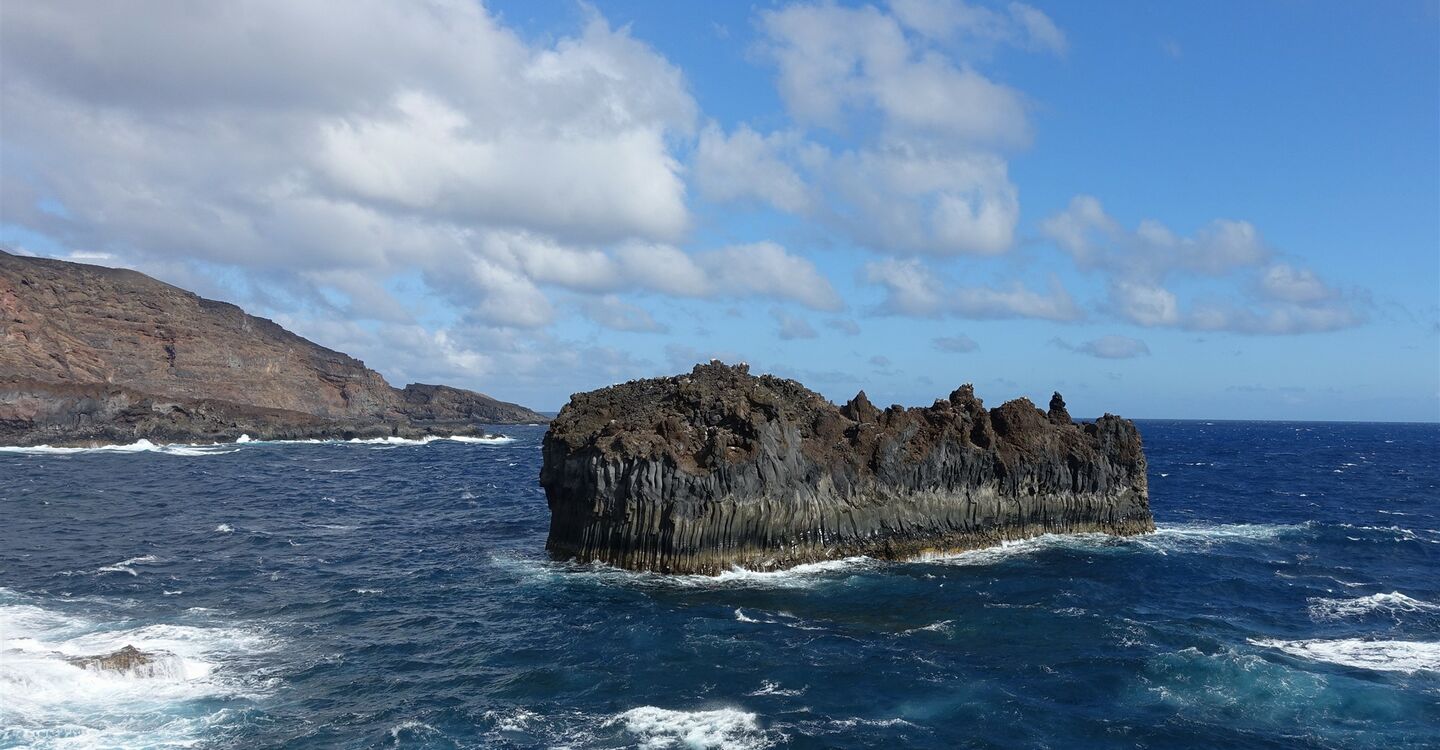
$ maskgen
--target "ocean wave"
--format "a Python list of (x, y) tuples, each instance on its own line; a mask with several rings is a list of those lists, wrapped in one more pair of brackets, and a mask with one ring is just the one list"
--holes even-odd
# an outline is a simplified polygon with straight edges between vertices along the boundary
[(1348, 599), (1324, 598), (1312, 598), (1308, 600), (1310, 616), (1316, 620), (1337, 620), (1368, 615), (1374, 613), (1386, 613), (1390, 614), (1428, 612), (1440, 612), (1440, 605), (1415, 599), (1398, 592), (1372, 594), (1368, 596)]
[(851, 574), (882, 569), (888, 565), (913, 563), (955, 566), (987, 566), (1052, 549), (1130, 551), (1138, 549), (1166, 554), (1207, 551), (1225, 543), (1263, 541), (1309, 528), (1312, 524), (1160, 524), (1154, 533), (1123, 537), (1101, 533), (1046, 534), (962, 552), (929, 554), (894, 563), (864, 556), (808, 563), (770, 572), (735, 567), (714, 575), (692, 574), (677, 575), (627, 570), (597, 562), (582, 564), (517, 557), (493, 556), (492, 561), (528, 576), (548, 579), (561, 576), (578, 576), (607, 584), (700, 588), (808, 588), (842, 579)]
[(302, 439), (292, 440), (257, 440), (243, 434), (232, 443), (189, 444), (185, 443), (157, 444), (144, 438), (129, 444), (73, 447), (42, 445), (34, 446), (0, 446), (0, 452), (27, 455), (60, 455), (121, 453), (156, 453), (178, 456), (210, 456), (234, 453), (246, 446), (278, 445), (348, 444), (390, 446), (418, 446), (440, 441), (448, 441), (466, 444), (503, 445), (515, 442), (515, 438), (507, 436), (430, 436), (414, 439), (396, 437), (358, 438), (347, 440)]
[(933, 563), (956, 566), (985, 566), (1000, 563), (1014, 558), (1027, 556), (1043, 550), (1056, 549), (1094, 549), (1123, 546), (1124, 538), (1101, 533), (1078, 533), (1074, 534), (1044, 534), (1020, 540), (1006, 540), (997, 545), (959, 552), (926, 554), (908, 561), (920, 563)]
[(638, 740), (638, 747), (657, 750), (678, 747), (699, 750), (705, 748), (723, 748), (727, 750), (756, 750), (773, 746), (778, 740), (761, 730), (756, 714), (732, 708), (690, 711), (671, 710), (652, 706), (643, 706), (620, 713), (606, 722), (606, 726), (619, 725)]
[[(0, 723), (8, 736), (29, 747), (125, 747), (188, 746), (204, 740), (230, 713), (216, 706), (215, 700), (255, 698), (269, 690), (269, 683), (221, 667), (234, 658), (273, 649), (278, 645), (265, 635), (239, 628), (161, 623), (138, 625), (126, 620), (108, 621), (63, 612), (0, 588), (0, 695)], [(157, 660), (124, 673), (76, 666), (66, 658), (113, 653), (128, 645), (158, 656)]]
[(803, 589), (842, 579), (843, 575), (875, 568), (883, 562), (863, 556), (804, 564), (778, 571), (756, 571), (736, 567), (714, 575), (692, 574), (677, 575), (645, 571), (632, 571), (596, 562), (586, 564), (553, 561), (519, 556), (495, 555), (490, 559), (500, 568), (509, 570), (523, 577), (543, 581), (583, 581), (629, 587), (701, 589), (710, 588), (759, 589)]
[(138, 572), (134, 569), (133, 565), (140, 565), (158, 562), (158, 558), (153, 555), (144, 555), (142, 556), (130, 558), (120, 562), (100, 567), (95, 571), (96, 573), (117, 572), (126, 573), (132, 576), (138, 576)]
[(231, 444), (156, 444), (146, 439), (140, 439), (134, 443), (121, 445), (109, 445), (89, 447), (59, 447), (46, 445), (32, 446), (0, 446), (0, 452), (30, 455), (66, 455), (96, 453), (157, 453), (179, 456), (209, 456), (233, 453), (239, 450)]
[(1251, 543), (1268, 541), (1311, 528), (1312, 523), (1288, 524), (1218, 524), (1190, 522), (1180, 524), (1158, 523), (1155, 532), (1124, 538), (1124, 542), (1163, 554), (1207, 551), (1217, 546), (1236, 543)]
[(1276, 649), (1296, 657), (1363, 669), (1409, 673), (1424, 672), (1440, 672), (1440, 643), (1415, 641), (1350, 639), (1289, 641), (1274, 639), (1250, 639), (1251, 644)]
[(797, 697), (806, 693), (806, 688), (790, 689), (783, 688), (780, 684), (769, 680), (764, 680), (760, 688), (747, 694), (750, 696), (760, 696), (771, 695), (787, 697)]

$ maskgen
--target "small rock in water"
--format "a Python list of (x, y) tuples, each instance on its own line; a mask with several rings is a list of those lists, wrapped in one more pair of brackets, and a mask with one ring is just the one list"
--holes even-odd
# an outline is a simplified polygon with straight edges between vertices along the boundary
[(71, 657), (65, 660), (71, 664), (82, 668), (100, 671), (135, 672), (140, 668), (153, 664), (159, 655), (141, 651), (130, 644), (122, 648), (109, 654), (91, 656)]

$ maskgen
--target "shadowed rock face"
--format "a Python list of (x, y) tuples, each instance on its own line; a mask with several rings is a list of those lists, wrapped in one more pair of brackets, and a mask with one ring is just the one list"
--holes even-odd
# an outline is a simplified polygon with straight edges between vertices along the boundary
[(0, 444), (127, 442), (141, 438), (204, 441), (239, 437), (312, 437), (473, 432), (476, 424), (544, 422), (545, 418), (528, 409), (465, 390), (417, 383), (398, 390), (359, 360), (308, 341), (269, 320), (250, 315), (234, 305), (206, 299), (133, 271), (0, 253)]
[(968, 384), (928, 408), (875, 408), (862, 392), (840, 408), (794, 381), (750, 374), (747, 367), (710, 363), (681, 376), (638, 381), (573, 396), (546, 432), (541, 480), (552, 515), (547, 547), (556, 558), (603, 562), (631, 569), (676, 573), (714, 573), (736, 566), (766, 570), (855, 555), (900, 559), (967, 550), (1046, 533), (1093, 532), (1135, 534), (1153, 530), (1141, 438), (1132, 422), (1108, 414), (1091, 424), (1074, 425), (1058, 393), (1045, 413), (1023, 398), (987, 411)]

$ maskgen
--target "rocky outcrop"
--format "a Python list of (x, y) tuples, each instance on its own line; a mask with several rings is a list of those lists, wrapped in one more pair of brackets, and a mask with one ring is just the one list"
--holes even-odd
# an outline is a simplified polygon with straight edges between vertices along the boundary
[(1058, 393), (1044, 412), (1023, 398), (987, 411), (968, 384), (928, 408), (874, 407), (863, 392), (839, 408), (795, 381), (749, 374), (747, 367), (711, 362), (685, 375), (632, 382), (573, 396), (546, 432), (541, 478), (552, 516), (547, 547), (555, 558), (602, 562), (632, 569), (676, 573), (714, 573), (735, 566), (766, 570), (855, 555), (897, 560), (966, 550), (1046, 533), (1101, 532), (1124, 535), (1153, 531), (1142, 442), (1133, 422), (1108, 414), (1087, 425), (1073, 423)]
[(72, 665), (94, 671), (123, 673), (134, 676), (149, 676), (156, 671), (157, 665), (174, 658), (172, 654), (161, 652), (152, 653), (141, 651), (130, 644), (112, 653), (92, 656), (67, 657), (66, 661)]
[(344, 434), (401, 435), (474, 431), (475, 425), (543, 422), (546, 418), (528, 409), (462, 389), (416, 384), (397, 390), (360, 361), (297, 336), (272, 321), (249, 315), (235, 305), (206, 299), (133, 271), (0, 253), (0, 441), (6, 444), (77, 443), (157, 439), (190, 440), (233, 439), (241, 434), (316, 437)]

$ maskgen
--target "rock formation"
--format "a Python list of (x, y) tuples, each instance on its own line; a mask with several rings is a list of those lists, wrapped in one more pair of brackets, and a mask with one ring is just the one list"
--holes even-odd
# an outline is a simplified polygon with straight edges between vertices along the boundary
[(711, 362), (686, 375), (637, 381), (573, 396), (545, 434), (541, 478), (552, 516), (547, 547), (554, 557), (669, 573), (714, 573), (736, 566), (763, 570), (856, 555), (898, 560), (966, 550), (1046, 533), (1101, 532), (1124, 535), (1153, 531), (1142, 442), (1133, 422), (1109, 414), (1084, 425), (1073, 423), (1058, 393), (1044, 413), (1024, 398), (987, 411), (968, 384), (927, 408), (874, 407), (863, 392), (840, 408), (793, 380), (750, 375), (747, 367)]
[(297, 336), (272, 321), (249, 315), (235, 305), (206, 299), (133, 271), (0, 253), (0, 444), (129, 442), (137, 439), (203, 441), (233, 439), (245, 432), (256, 438), (324, 437), (474, 433), (480, 424), (545, 422), (546, 418), (526, 408), (460, 389), (418, 384), (396, 389), (360, 361)]
[(140, 672), (157, 661), (157, 655), (141, 651), (130, 644), (112, 653), (92, 656), (68, 657), (66, 661), (75, 666), (96, 671), (110, 671), (124, 673), (135, 673)]

